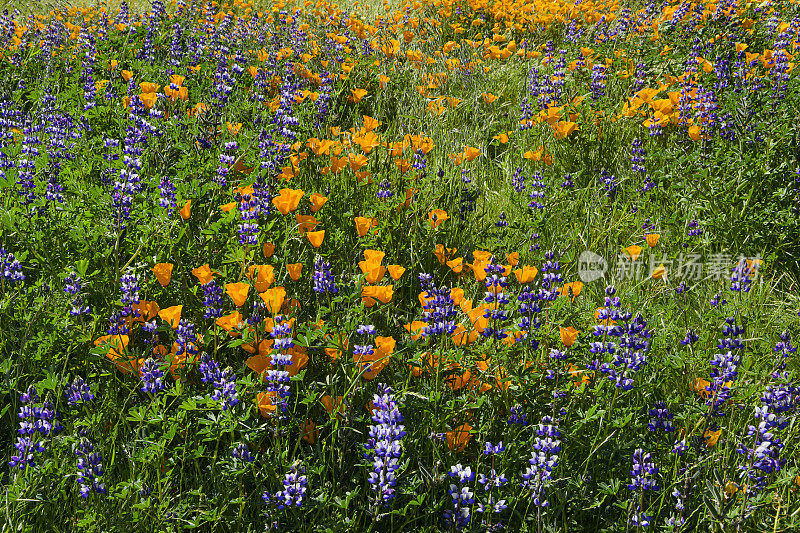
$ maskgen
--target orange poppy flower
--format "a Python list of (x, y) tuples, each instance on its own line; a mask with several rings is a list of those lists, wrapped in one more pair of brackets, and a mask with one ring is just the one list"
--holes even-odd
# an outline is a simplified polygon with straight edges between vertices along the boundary
[(245, 303), (249, 290), (250, 286), (248, 283), (240, 282), (235, 283), (229, 283), (225, 285), (226, 293), (231, 297), (237, 308), (240, 308)]
[(692, 389), (701, 397), (705, 399), (710, 398), (711, 394), (707, 387), (708, 387), (712, 384), (710, 382), (704, 379), (699, 378), (694, 381), (692, 385)]
[(706, 429), (704, 434), (704, 438), (706, 442), (706, 447), (712, 447), (716, 445), (721, 435), (722, 431), (721, 429), (714, 431), (709, 430), (711, 429)]
[(312, 205), (311, 208), (312, 213), (315, 213), (320, 210), (323, 206), (328, 200), (328, 197), (322, 196), (316, 193), (315, 193), (310, 196), (310, 200)]
[(320, 230), (322, 231), (310, 232), (306, 233), (306, 236), (312, 245), (316, 248), (320, 247), (324, 239), (325, 234), (325, 230)]
[(422, 321), (414, 321), (409, 324), (405, 324), (403, 327), (410, 333), (413, 340), (418, 340), (421, 338), (423, 329), (427, 326), (427, 323)]
[(271, 286), (275, 278), (273, 265), (250, 265), (247, 270), (246, 277), (251, 280), (252, 280), (255, 273), (256, 277), (254, 285), (257, 292), (264, 292)]
[(377, 225), (377, 219), (373, 218), (361, 217), (355, 217), (355, 223), (356, 227), (359, 237), (364, 237), (367, 233), (373, 226)]
[(120, 358), (126, 349), (130, 339), (129, 335), (105, 335), (98, 338), (94, 341), (94, 346), (102, 346), (108, 348), (108, 356), (113, 359)]
[(538, 272), (538, 268), (531, 266), (523, 265), (521, 269), (517, 269), (513, 271), (517, 280), (521, 284), (526, 284), (532, 282), (535, 278)]
[(242, 123), (234, 123), (226, 122), (226, 125), (227, 129), (231, 135), (237, 135), (242, 127)]
[(232, 330), (241, 328), (243, 321), (243, 317), (239, 311), (236, 311), (231, 314), (225, 315), (216, 319), (215, 323), (231, 335), (234, 336), (239, 334)]
[(569, 283), (565, 284), (560, 290), (560, 296), (571, 297), (573, 299), (580, 295), (583, 287), (583, 282), (579, 281)]
[(329, 395), (323, 395), (320, 399), (320, 401), (323, 405), (327, 413), (332, 416), (334, 415), (334, 411), (336, 411), (337, 415), (343, 415), (345, 411), (345, 405), (343, 401), (343, 396), (337, 396), (334, 398)]
[[(137, 322), (143, 322), (152, 320), (159, 312), (160, 308), (157, 302), (153, 301), (140, 300), (139, 304), (134, 304), (131, 306), (134, 311), (139, 313), (139, 317), (134, 317), (133, 320)], [(129, 321), (132, 317), (128, 317)]]
[(120, 73), (125, 82), (128, 82), (131, 78), (133, 76), (133, 72), (128, 70), (122, 70), (121, 73)]
[(656, 267), (651, 275), (652, 279), (662, 280), (666, 278), (667, 276), (667, 271), (664, 265), (662, 264), (657, 267)]
[(432, 228), (435, 229), (444, 222), (450, 218), (446, 211), (439, 209), (434, 209), (429, 213), (428, 218)]
[(316, 428), (316, 424), (310, 420), (306, 420), (303, 424), (300, 429), (300, 436), (302, 440), (310, 444), (314, 444), (319, 434), (319, 430)]
[(367, 307), (372, 307), (375, 303), (375, 299), (385, 304), (389, 303), (392, 299), (393, 295), (393, 285), (388, 285), (386, 286), (366, 286), (362, 288), (362, 299)]
[(570, 347), (574, 344), (577, 339), (579, 331), (574, 328), (570, 326), (566, 328), (562, 327), (559, 328), (560, 332), (560, 337), (562, 342), (566, 347)]
[(365, 89), (361, 88), (355, 88), (351, 90), (351, 96), (348, 100), (354, 103), (359, 103), (362, 99), (369, 92)]
[(464, 148), (464, 158), (467, 162), (471, 162), (477, 158), (482, 155), (479, 149), (472, 147), (468, 146)]
[(630, 256), (632, 260), (632, 261), (636, 261), (636, 259), (640, 256), (642, 249), (640, 246), (636, 245), (632, 245), (625, 248), (625, 250)]
[(463, 261), (463, 257), (458, 257), (446, 262), (446, 265), (450, 268), (457, 274), (462, 273), (464, 264)]
[(573, 122), (559, 121), (552, 126), (554, 133), (555, 138), (560, 139), (564, 139), (572, 133), (577, 130), (577, 124)]
[(294, 210), (297, 209), (300, 200), (304, 194), (304, 191), (300, 189), (293, 189), (285, 188), (281, 190), (279, 195), (272, 199), (272, 202), (281, 213), (281, 214), (285, 215)]
[(262, 253), (266, 259), (270, 258), (273, 254), (275, 249), (275, 245), (270, 242), (266, 242), (262, 247)]
[(381, 126), (383, 123), (367, 115), (363, 115), (364, 129), (369, 132), (374, 130)]
[(454, 430), (446, 433), (446, 441), (449, 449), (456, 452), (462, 452), (467, 446), (472, 437), (470, 432), (473, 429), (471, 425), (465, 423)]
[(277, 405), (277, 391), (260, 392), (256, 398), (256, 404), (259, 409), (260, 413), (263, 418), (268, 418), (276, 413)]
[(173, 264), (169, 263), (157, 263), (152, 269), (158, 280), (162, 287), (166, 287), (171, 281), (171, 276), (173, 268)]
[(148, 82), (141, 82), (140, 86), (142, 93), (146, 94), (151, 93), (155, 93), (160, 89), (160, 85), (154, 83)]
[(387, 269), (391, 277), (396, 281), (401, 277), (406, 270), (405, 268), (399, 265), (388, 265)]
[(518, 252), (515, 252), (507, 254), (506, 258), (509, 263), (512, 267), (516, 267), (519, 262), (519, 254)]
[(481, 95), (483, 99), (486, 104), (492, 104), (498, 97), (494, 95), (491, 93), (482, 93)]
[(279, 286), (267, 290), (259, 294), (266, 305), (267, 309), (273, 316), (279, 314), (286, 295), (285, 287)]
[(161, 309), (157, 315), (170, 325), (173, 329), (177, 329), (181, 316), (183, 305), (175, 305), (177, 306), (172, 306), (165, 309)]
[(191, 200), (188, 200), (185, 204), (181, 209), (179, 213), (184, 220), (186, 220), (190, 217), (191, 211)]
[(211, 270), (208, 264), (206, 264), (192, 270), (192, 274), (197, 278), (201, 285), (204, 285), (208, 283), (213, 279), (213, 274), (218, 273)]
[(296, 263), (292, 264), (287, 264), (287, 269), (289, 273), (292, 280), (294, 281), (298, 281), (300, 277), (303, 266), (303, 263)]
[(645, 234), (645, 239), (649, 247), (652, 248), (656, 246), (660, 238), (660, 234)]

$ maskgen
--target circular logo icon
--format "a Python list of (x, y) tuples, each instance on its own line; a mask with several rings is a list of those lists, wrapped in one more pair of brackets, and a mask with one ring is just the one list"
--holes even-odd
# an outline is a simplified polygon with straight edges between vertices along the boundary
[(594, 281), (603, 277), (607, 270), (607, 263), (603, 257), (591, 251), (587, 250), (580, 254), (578, 262), (578, 271), (580, 279), (585, 283)]

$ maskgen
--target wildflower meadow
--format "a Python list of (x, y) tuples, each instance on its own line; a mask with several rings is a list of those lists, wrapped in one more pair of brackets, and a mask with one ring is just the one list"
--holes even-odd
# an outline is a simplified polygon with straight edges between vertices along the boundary
[(259, 0), (50, 3), (12, 1), (0, 19), (0, 532), (273, 531), (782, 532), (800, 529), (799, 382), (800, 184), (800, 4), (793, 0), (455, 0), (356, 2)]

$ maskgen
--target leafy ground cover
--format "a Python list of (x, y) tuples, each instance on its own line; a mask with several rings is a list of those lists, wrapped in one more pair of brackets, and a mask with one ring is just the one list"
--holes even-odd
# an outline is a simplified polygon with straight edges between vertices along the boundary
[(442, 1), (343, 7), (330, 3), (156, 2), (149, 6), (72, 6), (34, 14), (5, 11), (0, 19), (0, 412), (4, 531), (363, 531), (425, 530), (596, 531), (791, 531), (800, 526), (795, 335), (800, 327), (796, 289), (800, 260), (797, 55), (800, 11), (794, 2)]

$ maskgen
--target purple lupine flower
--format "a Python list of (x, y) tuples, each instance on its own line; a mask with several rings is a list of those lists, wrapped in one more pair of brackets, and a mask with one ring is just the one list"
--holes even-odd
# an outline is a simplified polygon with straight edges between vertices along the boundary
[(596, 101), (605, 96), (606, 92), (605, 92), (607, 80), (607, 66), (597, 63), (592, 66), (590, 88), (592, 99)]
[(747, 479), (751, 491), (762, 491), (766, 487), (768, 475), (779, 472), (787, 461), (779, 456), (785, 445), (773, 430), (776, 426), (774, 413), (770, 413), (769, 406), (755, 407), (755, 417), (758, 421), (758, 426), (749, 425), (747, 436), (753, 439), (751, 444), (740, 443), (737, 452), (746, 457), (747, 463), (738, 467), (742, 477)]
[(290, 378), (289, 373), (285, 368), (293, 364), (292, 357), (289, 351), (294, 346), (291, 323), (285, 322), (282, 315), (275, 316), (274, 324), (271, 335), (274, 340), (273, 349), (271, 356), (271, 363), (273, 367), (265, 373), (265, 378), (268, 383), (268, 391), (272, 391), (276, 392), (281, 403), (282, 410), (287, 409), (287, 399), (290, 395), (291, 391), (288, 385)]
[(679, 342), (684, 346), (688, 345), (692, 345), (699, 340), (699, 336), (691, 329), (688, 329), (686, 335), (684, 339)]
[(490, 321), (482, 332), (482, 336), (487, 338), (490, 337), (501, 340), (508, 336), (508, 332), (503, 328), (503, 324), (508, 320), (508, 312), (502, 308), (510, 302), (504, 290), (507, 285), (507, 279), (502, 273), (506, 270), (504, 266), (499, 264), (495, 265), (490, 261), (484, 269), (487, 275), (485, 281), (486, 290), (484, 301), (497, 309), (487, 309), (483, 316)]
[(331, 271), (331, 264), (319, 258), (315, 262), (315, 268), (313, 276), (314, 285), (313, 290), (319, 294), (327, 293), (334, 294), (339, 293), (335, 283), (335, 279)]
[(159, 205), (163, 208), (167, 208), (168, 216), (172, 215), (177, 206), (176, 196), (175, 192), (176, 188), (168, 176), (162, 176), (159, 185), (160, 196)]
[(649, 415), (651, 420), (648, 426), (649, 431), (657, 431), (662, 430), (667, 433), (675, 430), (675, 429), (672, 423), (674, 416), (663, 401), (659, 401), (655, 403), (654, 408), (649, 411)]
[(81, 376), (76, 376), (73, 380), (67, 387), (64, 393), (67, 400), (67, 404), (71, 407), (94, 399), (94, 397), (89, 386)]
[(15, 445), (18, 453), (12, 456), (9, 465), (23, 470), (28, 466), (35, 467), (35, 454), (44, 452), (44, 441), (35, 440), (35, 435), (48, 436), (63, 429), (58, 420), (59, 415), (48, 400), (39, 405), (34, 405), (39, 403), (38, 392), (32, 384), (20, 397), (22, 405), (18, 414), (20, 421), (20, 426), (17, 432), (19, 436)]
[(776, 369), (782, 370), (786, 368), (786, 359), (796, 352), (797, 348), (792, 345), (790, 335), (788, 331), (783, 331), (780, 335), (780, 341), (773, 347), (773, 351), (780, 354), (780, 358), (777, 364)]
[(0, 265), (2, 277), (6, 282), (13, 283), (25, 281), (25, 276), (23, 273), (20, 262), (15, 257), (13, 253), (9, 252), (2, 248), (0, 248)]
[(92, 492), (105, 495), (107, 490), (102, 480), (104, 473), (101, 454), (94, 451), (94, 445), (87, 439), (83, 437), (75, 450), (77, 458), (77, 482), (81, 485), (80, 492), (80, 496), (85, 499), (89, 497)]
[(72, 304), (72, 309), (68, 312), (72, 316), (78, 316), (90, 313), (91, 310), (90, 306), (86, 305), (83, 295), (80, 294), (82, 289), (82, 279), (78, 276), (74, 274), (69, 274), (64, 281), (65, 285), (64, 290), (66, 293), (74, 296)]
[(526, 188), (525, 181), (525, 177), (522, 168), (516, 168), (512, 177), (512, 185), (514, 189), (517, 193), (523, 192)]
[(163, 381), (164, 373), (160, 369), (158, 364), (153, 358), (148, 358), (142, 365), (140, 369), (142, 374), (141, 378), (142, 384), (141, 390), (147, 393), (156, 394), (164, 389), (165, 385)]
[(391, 184), (388, 179), (384, 179), (379, 183), (377, 192), (376, 194), (378, 199), (384, 199), (388, 200), (394, 196), (394, 192), (391, 189)]
[[(631, 376), (633, 372), (639, 371), (640, 367), (647, 364), (646, 353), (649, 349), (649, 343), (648, 339), (652, 336), (643, 317), (639, 314), (632, 318), (632, 312), (625, 312), (618, 310), (621, 304), (619, 298), (614, 296), (616, 290), (612, 285), (606, 288), (605, 306), (598, 314), (598, 320), (605, 322), (594, 326), (593, 335), (601, 340), (590, 343), (590, 352), (595, 354), (607, 353), (613, 356), (612, 365), (604, 362), (600, 366), (600, 370), (610, 380), (614, 381), (616, 387), (625, 390), (629, 390), (633, 388), (634, 381)], [(608, 319), (617, 323), (611, 325)], [(622, 372), (616, 371), (621, 367)]]
[(697, 236), (701, 236), (703, 233), (703, 228), (699, 227), (699, 223), (697, 219), (692, 219), (687, 226), (688, 227), (687, 234), (690, 237)]
[(254, 461), (255, 459), (249, 451), (248, 446), (243, 443), (239, 443), (232, 449), (232, 455), (234, 459), (240, 460), (246, 463)]
[(746, 293), (750, 291), (750, 286), (753, 278), (757, 272), (757, 265), (756, 261), (749, 262), (746, 259), (742, 258), (738, 262), (734, 268), (730, 278), (731, 282), (730, 290), (736, 292), (742, 292)]
[(235, 376), (230, 368), (221, 371), (219, 364), (209, 356), (204, 354), (201, 359), (199, 370), (201, 373), (201, 381), (205, 383), (210, 383), (215, 387), (210, 399), (217, 401), (223, 401), (223, 411), (225, 411), (239, 403), (237, 395)]
[(378, 392), (373, 397), (373, 403), (376, 407), (373, 411), (372, 420), (374, 424), (370, 426), (369, 439), (365, 446), (366, 450), (365, 457), (372, 463), (372, 470), (369, 475), (369, 482), (372, 488), (376, 493), (376, 500), (385, 505), (395, 497), (396, 472), (399, 467), (399, 460), (402, 454), (401, 440), (405, 435), (402, 415), (399, 410), (391, 388), (381, 384), (378, 388)]
[(502, 473), (498, 473), (495, 468), (495, 462), (496, 456), (502, 453), (505, 449), (502, 442), (494, 445), (490, 442), (486, 442), (483, 454), (491, 457), (491, 468), (488, 477), (482, 473), (478, 474), (477, 481), (484, 489), (488, 494), (485, 500), (479, 501), (477, 505), (477, 512), (488, 514), (492, 513), (498, 514), (507, 508), (506, 500), (500, 499), (494, 494), (496, 488), (498, 490), (509, 481)]
[(205, 318), (220, 318), (223, 314), (222, 306), (223, 302), (223, 289), (214, 278), (207, 283), (202, 286), (204, 293), (204, 299), (203, 303), (206, 308), (204, 315)]
[(545, 490), (552, 481), (552, 472), (558, 465), (558, 454), (561, 449), (560, 432), (550, 416), (544, 416), (536, 431), (533, 448), (532, 457), (528, 460), (529, 464), (522, 476), (521, 486), (532, 492), (533, 502), (537, 507), (547, 507), (549, 503), (546, 498)]
[(522, 406), (518, 405), (514, 405), (510, 410), (510, 415), (508, 421), (509, 425), (513, 424), (527, 426), (529, 423), (526, 415), (522, 409)]
[(651, 454), (643, 452), (640, 447), (634, 451), (631, 474), (631, 483), (627, 486), (630, 491), (634, 492), (633, 500), (636, 505), (631, 517), (631, 523), (636, 526), (649, 527), (652, 517), (644, 513), (641, 508), (641, 501), (645, 491), (656, 491), (660, 489), (652, 477), (660, 471), (651, 460)]
[(194, 324), (185, 319), (181, 319), (176, 330), (177, 337), (176, 341), (178, 345), (178, 349), (176, 353), (178, 356), (186, 354), (188, 360), (188, 357), (197, 353), (198, 349), (196, 345), (197, 339)]
[(688, 446), (686, 440), (685, 439), (676, 442), (673, 446), (671, 452), (679, 456), (682, 456), (688, 450)]
[(451, 296), (451, 291), (445, 287), (439, 288), (433, 283), (433, 279), (430, 274), (422, 273), (419, 277), (421, 282), (422, 288), (426, 293), (426, 302), (423, 308), (424, 310), (422, 320), (427, 324), (422, 331), (422, 336), (426, 337), (443, 334), (452, 334), (456, 329), (454, 318), (457, 314), (455, 310), (455, 304)]
[(720, 294), (716, 294), (710, 301), (711, 306), (715, 308), (719, 308), (719, 306), (724, 305), (728, 302)]
[(456, 483), (451, 483), (448, 493), (450, 494), (452, 501), (452, 506), (444, 511), (444, 517), (447, 522), (458, 529), (464, 529), (468, 527), (471, 521), (471, 507), (475, 503), (474, 494), (470, 489), (469, 484), (474, 480), (475, 475), (469, 466), (465, 468), (459, 463), (452, 466), (448, 475), (456, 479)]
[(272, 503), (279, 510), (289, 507), (293, 507), (300, 508), (304, 502), (308, 486), (308, 481), (305, 475), (305, 469), (299, 461), (296, 461), (290, 468), (283, 481), (284, 490), (278, 492), (273, 495), (266, 491), (262, 497), (266, 504)]
[(531, 199), (528, 207), (532, 209), (544, 209), (545, 207), (543, 200), (545, 196), (545, 185), (542, 174), (538, 172), (535, 172), (532, 177), (531, 188), (531, 192), (528, 194)]

